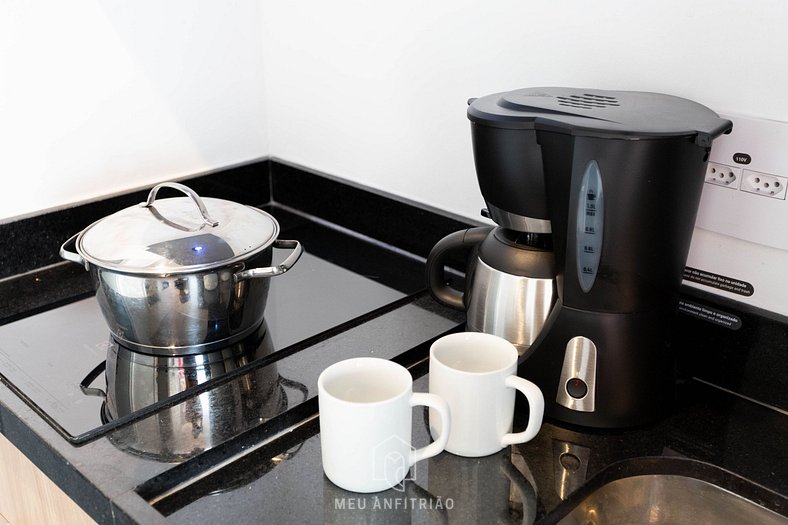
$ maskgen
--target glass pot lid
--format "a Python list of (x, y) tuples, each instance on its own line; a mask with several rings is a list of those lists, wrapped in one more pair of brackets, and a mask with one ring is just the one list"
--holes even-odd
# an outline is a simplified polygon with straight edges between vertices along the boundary
[[(259, 209), (226, 200), (200, 197), (191, 189), (179, 183), (165, 182), (152, 189), (146, 202), (121, 210), (94, 223), (80, 233), (76, 242), (77, 251), (86, 260), (95, 265), (128, 273), (163, 274), (200, 271), (233, 263), (246, 258), (270, 247), (279, 234), (279, 225), (271, 215)], [(170, 187), (185, 193), (186, 197), (157, 199), (157, 193), (161, 187)]]

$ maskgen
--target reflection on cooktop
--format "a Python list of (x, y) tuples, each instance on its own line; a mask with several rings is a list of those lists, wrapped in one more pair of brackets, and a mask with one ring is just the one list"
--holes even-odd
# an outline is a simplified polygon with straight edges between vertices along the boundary
[[(180, 462), (217, 445), (251, 427), (271, 419), (286, 411), (291, 404), (305, 401), (310, 393), (305, 385), (286, 379), (279, 374), (277, 361), (263, 366), (257, 366), (232, 381), (217, 385), (157, 413), (155, 417), (142, 417), (118, 432), (108, 434), (109, 440), (119, 448), (132, 454), (163, 462)], [(111, 345), (106, 362), (107, 390), (94, 389), (104, 400), (102, 415), (106, 423), (140, 413), (146, 408), (214, 379), (243, 370), (251, 363), (258, 362), (274, 353), (270, 332), (264, 322), (257, 333), (221, 351), (178, 357), (165, 357), (140, 354), (116, 344)], [(287, 389), (300, 392), (297, 400), (290, 400)]]
[[(133, 355), (113, 342), (95, 299), (90, 297), (0, 327), (0, 379), (7, 383), (66, 438), (78, 443), (102, 434), (103, 428), (115, 418), (128, 417), (151, 402), (159, 401), (176, 392), (215, 377), (227, 360), (204, 356), (208, 367), (196, 366), (191, 372), (204, 377), (202, 381), (195, 375), (188, 377), (188, 366), (162, 374), (161, 365), (166, 365), (167, 358), (154, 364), (147, 355)], [(252, 360), (269, 355), (405, 297), (405, 294), (305, 252), (299, 263), (286, 275), (272, 279), (265, 316), (265, 325), (254, 337), (265, 337), (263, 346), (254, 346)], [(79, 385), (111, 355), (114, 359), (109, 378), (113, 380), (112, 395), (118, 396), (118, 363), (129, 365), (136, 362), (135, 372), (148, 375), (145, 381), (136, 376), (137, 385), (129, 385), (126, 377), (124, 398), (115, 397), (104, 408), (104, 395), (88, 395), (107, 388), (106, 375), (97, 373), (85, 395)], [(164, 377), (169, 372), (171, 380), (155, 383), (149, 382), (155, 377)], [(183, 358), (170, 358), (183, 365)], [(125, 374), (133, 367), (127, 365)]]

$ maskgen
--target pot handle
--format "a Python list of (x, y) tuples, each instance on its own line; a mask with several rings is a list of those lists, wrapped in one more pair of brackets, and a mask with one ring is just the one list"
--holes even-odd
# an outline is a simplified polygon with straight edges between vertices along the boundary
[(303, 252), (303, 248), (299, 241), (293, 240), (274, 240), (273, 247), (279, 249), (293, 249), (292, 253), (287, 258), (287, 259), (277, 266), (249, 269), (234, 274), (233, 278), (235, 283), (248, 279), (257, 278), (273, 277), (287, 272), (298, 260)]
[(163, 182), (151, 189), (146, 202), (141, 206), (149, 208), (154, 204), (158, 191), (163, 187), (173, 188), (182, 192), (192, 199), (198, 208), (202, 216), (205, 223), (213, 227), (217, 226), (219, 223), (211, 217), (204, 203), (198, 194), (190, 188), (182, 184), (174, 182)]
[(86, 270), (89, 270), (89, 263), (77, 253), (67, 250), (65, 247), (73, 243), (74, 243), (79, 234), (79, 232), (65, 241), (61, 246), (59, 251), (59, 255), (65, 260), (79, 264), (84, 266)]
[(493, 227), (475, 227), (449, 234), (436, 243), (428, 255), (426, 266), (426, 278), (428, 287), (431, 294), (438, 302), (458, 310), (464, 310), (464, 292), (448, 286), (444, 271), (444, 266), (450, 252), (463, 249), (468, 250), (485, 239)]

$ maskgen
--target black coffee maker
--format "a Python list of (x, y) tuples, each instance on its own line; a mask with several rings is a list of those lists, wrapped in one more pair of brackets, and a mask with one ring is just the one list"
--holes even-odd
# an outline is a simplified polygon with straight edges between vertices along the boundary
[[(487, 213), (499, 226), (457, 232), (437, 243), (428, 260), (428, 280), (434, 296), (443, 303), (468, 310), (468, 329), (500, 334), (519, 346), (522, 356), (519, 374), (535, 382), (544, 392), (547, 415), (566, 422), (591, 427), (624, 427), (640, 424), (661, 415), (671, 405), (674, 383), (674, 356), (668, 342), (713, 138), (732, 130), (732, 124), (704, 106), (685, 99), (653, 93), (546, 87), (521, 89), (470, 100), (468, 109), (476, 170)], [(448, 253), (461, 248), (472, 248), (465, 293), (446, 287), (442, 269)]]

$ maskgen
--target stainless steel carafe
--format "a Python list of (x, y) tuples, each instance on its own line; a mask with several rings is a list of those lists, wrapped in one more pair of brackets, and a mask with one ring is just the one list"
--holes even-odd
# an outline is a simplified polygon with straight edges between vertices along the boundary
[[(449, 234), (435, 245), (428, 258), (428, 277), (432, 294), (440, 302), (467, 312), (467, 328), (472, 331), (489, 333), (503, 337), (513, 343), (521, 354), (525, 353), (538, 336), (556, 300), (555, 268), (554, 255), (549, 246), (550, 236), (535, 234), (526, 234), (503, 228), (478, 227)], [(443, 268), (453, 252), (471, 252), (467, 271), (465, 293), (450, 287)]]

